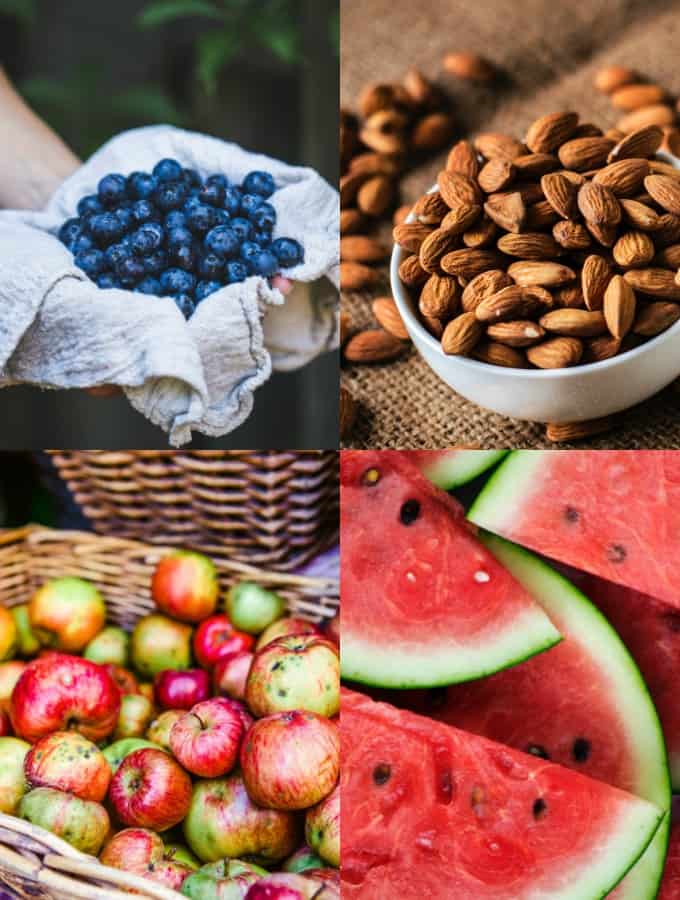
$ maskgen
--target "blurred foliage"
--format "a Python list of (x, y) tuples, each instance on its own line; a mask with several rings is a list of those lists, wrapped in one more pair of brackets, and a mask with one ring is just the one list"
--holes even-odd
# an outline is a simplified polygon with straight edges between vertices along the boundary
[(36, 6), (34, 0), (0, 0), (0, 14), (17, 20), (26, 25), (31, 25), (35, 21), (36, 11)]

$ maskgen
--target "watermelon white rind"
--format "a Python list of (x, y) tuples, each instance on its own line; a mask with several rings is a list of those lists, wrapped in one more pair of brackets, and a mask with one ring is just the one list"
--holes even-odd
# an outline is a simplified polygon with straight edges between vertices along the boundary
[[(665, 811), (670, 811), (671, 791), (667, 754), (660, 722), (646, 685), (635, 663), (621, 640), (602, 614), (573, 584), (532, 553), (497, 536), (482, 532), (479, 536), (481, 541), (542, 606), (564, 634), (578, 634), (580, 644), (588, 655), (598, 660), (610, 683), (612, 701), (619, 705), (622, 719), (628, 726), (628, 746), (635, 749), (636, 758), (631, 763), (636, 778), (627, 789)], [(649, 847), (614, 895), (619, 900), (654, 900), (662, 877), (669, 835), (670, 815), (666, 815)]]
[(543, 464), (542, 458), (544, 454), (567, 451), (530, 450), (528, 451), (514, 451), (508, 454), (497, 469), (493, 472), (470, 508), (468, 514), (469, 519), (486, 530), (502, 535), (510, 528), (515, 518), (518, 507), (523, 506), (525, 498), (536, 480), (536, 476)]
[(505, 450), (453, 450), (444, 451), (406, 451), (414, 456), (416, 463), (425, 476), (436, 486), (448, 491), (461, 486), (473, 480), (502, 459), (509, 452)]

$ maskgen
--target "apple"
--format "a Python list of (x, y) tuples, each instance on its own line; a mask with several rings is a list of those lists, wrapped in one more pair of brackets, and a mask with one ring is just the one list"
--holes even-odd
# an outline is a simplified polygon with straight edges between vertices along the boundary
[(14, 617), (8, 608), (0, 606), (0, 661), (11, 659), (17, 651), (18, 647), (18, 629)]
[(142, 737), (145, 733), (154, 716), (155, 711), (152, 702), (140, 694), (127, 694), (122, 696), (119, 716), (117, 725), (113, 735), (114, 740), (133, 737)]
[[(311, 869), (306, 871), (305, 876), (313, 879), (327, 885), (340, 888), (340, 871), (336, 868), (318, 868), (316, 869)], [(321, 897), (326, 895), (317, 895)]]
[(252, 636), (242, 631), (236, 631), (226, 615), (218, 614), (203, 621), (196, 630), (193, 641), (194, 655), (201, 666), (205, 668), (212, 668), (219, 659), (238, 652), (251, 650), (255, 642)]
[(340, 745), (339, 730), (335, 723), (326, 718), (307, 711), (294, 710), (275, 714), (259, 720), (249, 729), (241, 748), (241, 768), (248, 792), (255, 803), (267, 808), (285, 810), (304, 809), (320, 802), (333, 790), (339, 776)]
[(156, 831), (164, 831), (181, 822), (189, 809), (192, 797), (192, 787), (190, 778), (177, 762), (162, 750), (150, 749), (139, 749), (125, 757), (112, 779), (109, 791), (109, 798), (117, 816), (123, 824), (136, 827), (149, 828)]
[(196, 872), (189, 877), (182, 887), (182, 894), (194, 900), (242, 900), (250, 886), (269, 874), (265, 869), (236, 859), (232, 860), (224, 859), (203, 866)]
[(254, 657), (253, 653), (244, 651), (232, 654), (218, 661), (213, 671), (213, 686), (217, 692), (226, 694), (234, 699), (241, 700), (245, 698), (246, 683)]
[(107, 663), (102, 666), (111, 676), (118, 687), (122, 695), (139, 693), (139, 686), (136, 677), (130, 670), (112, 663)]
[(138, 685), (138, 693), (146, 697), (153, 703), (155, 702), (155, 697), (154, 686), (152, 682), (143, 682)]
[(282, 867), (283, 871), (296, 873), (300, 873), (310, 869), (318, 868), (323, 866), (323, 862), (308, 845), (303, 845), (291, 856), (286, 860)]
[(190, 806), (183, 825), (186, 839), (191, 850), (204, 862), (212, 862), (226, 857), (235, 858), (247, 857), (250, 861), (267, 866), (272, 865), (287, 857), (299, 842), (299, 829), (297, 817), (293, 813), (262, 808), (251, 801), (241, 774), (232, 774), (222, 778), (198, 781), (194, 786)]
[(285, 617), (278, 620), (268, 627), (260, 636), (255, 647), (256, 652), (277, 638), (292, 635), (310, 634), (321, 635), (320, 629), (313, 623), (307, 620), (297, 617)]
[(100, 664), (111, 664), (126, 668), (129, 662), (129, 652), (130, 636), (123, 629), (116, 626), (107, 626), (88, 643), (83, 652), (85, 658)]
[(150, 741), (154, 742), (170, 752), (170, 744), (169, 739), (171, 730), (175, 723), (179, 719), (184, 715), (185, 710), (176, 710), (170, 709), (163, 712), (152, 720), (146, 732), (146, 738)]
[(179, 892), (184, 882), (193, 871), (193, 868), (177, 861), (163, 859), (157, 863), (153, 863), (149, 868), (148, 873), (144, 876), (149, 880), (164, 886), (175, 891)]
[(96, 855), (99, 851), (110, 830), (110, 820), (105, 808), (100, 803), (80, 799), (74, 795), (46, 787), (35, 789), (24, 795), (19, 804), (18, 815), (32, 823), (50, 831), (84, 853)]
[(212, 615), (217, 605), (219, 590), (217, 571), (212, 561), (204, 555), (191, 551), (177, 550), (160, 560), (153, 574), (151, 588), (153, 599), (160, 610), (170, 616), (184, 622), (199, 622)]
[(9, 713), (13, 728), (18, 736), (33, 743), (54, 731), (75, 730), (93, 742), (99, 742), (108, 736), (115, 728), (120, 708), (120, 692), (112, 679), (103, 667), (78, 657), (56, 653), (29, 662), (21, 675), (12, 694)]
[(188, 669), (191, 663), (191, 627), (158, 614), (152, 614), (137, 621), (132, 634), (130, 649), (133, 666), (144, 678), (152, 678), (161, 671), (168, 669)]
[(150, 830), (141, 828), (129, 828), (121, 831), (111, 837), (100, 854), (100, 860), (102, 864), (127, 871), (178, 891), (188, 875), (193, 871), (193, 867), (168, 856), (162, 840), (159, 835)]
[(284, 615), (286, 608), (286, 603), (279, 595), (252, 582), (245, 581), (234, 584), (230, 589), (226, 598), (226, 611), (235, 628), (254, 635), (260, 634), (269, 626)]
[(334, 617), (330, 619), (325, 628), (325, 635), (338, 646), (340, 645), (341, 635), (341, 625), (340, 614), (336, 613)]
[(40, 648), (40, 643), (37, 637), (33, 632), (30, 621), (28, 604), (20, 604), (11, 608), (17, 630), (17, 651), (20, 656), (27, 657), (35, 656)]
[(325, 862), (335, 867), (339, 867), (340, 863), (340, 789), (337, 785), (332, 792), (317, 805), (307, 810), (305, 820), (305, 836), (310, 847), (318, 853)]
[(320, 884), (302, 875), (293, 873), (275, 873), (269, 875), (252, 885), (245, 896), (246, 900), (311, 900), (318, 895)]
[(80, 652), (104, 626), (106, 617), (106, 609), (104, 599), (98, 590), (90, 583), (82, 579), (73, 577), (65, 577), (52, 580), (44, 584), (32, 597), (29, 603), (29, 619), (34, 633), (42, 645), (73, 653)]
[(189, 849), (186, 845), (174, 842), (165, 844), (165, 852), (164, 854), (166, 859), (181, 863), (188, 866), (193, 870), (197, 870), (200, 866), (200, 862), (197, 858)]
[(180, 709), (189, 710), (196, 704), (210, 697), (211, 692), (210, 675), (202, 669), (180, 670), (164, 670), (157, 675), (154, 681), (154, 691), (156, 702), (162, 709)]
[(197, 704), (174, 724), (170, 733), (170, 748), (176, 759), (191, 773), (206, 778), (214, 778), (229, 772), (237, 762), (241, 743), (245, 731), (243, 721), (239, 713), (221, 698), (213, 698)]
[(237, 700), (226, 697), (222, 697), (220, 699), (221, 703), (227, 705), (238, 713), (242, 720), (245, 732), (252, 726), (254, 719), (244, 704)]
[(0, 663), (0, 710), (9, 711), (11, 696), (15, 686), (26, 667), (27, 663), (18, 660), (14, 660)]
[(95, 744), (76, 732), (53, 732), (42, 738), (32, 747), (25, 760), (25, 777), (30, 788), (47, 787), (73, 794), (83, 800), (102, 802), (108, 789), (111, 778), (111, 770), (105, 757)]
[(13, 732), (12, 730), (11, 723), (8, 712), (4, 710), (0, 710), (0, 737), (12, 736)]
[(30, 749), (30, 744), (17, 738), (11, 737), (0, 737), (0, 812), (11, 815), (15, 814), (17, 807), (27, 788), (24, 772), (24, 761), (27, 753)]
[(106, 759), (113, 775), (116, 772), (123, 760), (131, 753), (140, 749), (165, 749), (158, 744), (146, 739), (135, 737), (130, 738), (126, 738), (116, 741), (103, 749), (102, 753)]
[(328, 717), (336, 716), (340, 706), (340, 666), (337, 646), (324, 638), (314, 635), (294, 635), (275, 639), (256, 654), (248, 676), (245, 698), (248, 706), (256, 717), (271, 715), (276, 712), (297, 709), (307, 710)]

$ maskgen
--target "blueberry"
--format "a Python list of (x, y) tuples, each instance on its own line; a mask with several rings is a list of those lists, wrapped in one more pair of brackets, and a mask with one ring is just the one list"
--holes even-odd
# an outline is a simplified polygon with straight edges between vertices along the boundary
[(190, 272), (195, 269), (198, 259), (198, 254), (196, 249), (193, 244), (183, 244), (169, 249), (168, 257), (169, 263), (173, 266)]
[(134, 172), (127, 178), (127, 188), (129, 196), (135, 200), (142, 200), (150, 198), (154, 194), (158, 187), (158, 179), (154, 176), (144, 172)]
[(88, 235), (81, 233), (69, 246), (69, 248), (74, 255), (83, 251), (95, 248), (94, 242)]
[(254, 230), (252, 240), (257, 243), (263, 248), (269, 248), (272, 241), (271, 233), (269, 232)]
[(218, 280), (224, 276), (224, 258), (216, 253), (210, 252), (205, 255), (199, 262), (198, 267), (198, 274), (201, 279), (206, 280)]
[(98, 198), (98, 196), (93, 194), (85, 196), (80, 200), (77, 206), (77, 211), (79, 216), (84, 217), (90, 215), (99, 213), (103, 211), (103, 207)]
[(182, 180), (186, 183), (189, 188), (195, 187), (200, 189), (203, 185), (203, 181), (200, 175), (196, 170), (188, 168), (184, 168), (182, 172)]
[(221, 174), (213, 174), (206, 178), (204, 183), (207, 185), (217, 184), (221, 186), (225, 191), (230, 185), (229, 179), (225, 175)]
[(289, 238), (277, 238), (271, 245), (271, 250), (277, 258), (282, 268), (286, 268), (291, 267), (300, 263), (304, 260), (304, 251), (302, 246), (296, 240)]
[(164, 231), (158, 223), (151, 222), (141, 226), (131, 237), (131, 247), (134, 253), (139, 256), (146, 256), (160, 248), (164, 239)]
[(231, 219), (230, 213), (223, 209), (215, 209), (216, 225), (225, 225), (229, 223)]
[(264, 202), (262, 197), (255, 194), (245, 194), (241, 199), (241, 211), (246, 217), (250, 218), (254, 210)]
[(100, 250), (94, 249), (80, 252), (75, 257), (74, 261), (76, 266), (80, 268), (92, 281), (106, 269), (106, 263), (104, 255)]
[(158, 216), (157, 210), (151, 201), (147, 199), (142, 199), (133, 203), (130, 209), (133, 222), (136, 226), (148, 222), (157, 220)]
[(115, 207), (126, 199), (126, 180), (124, 176), (117, 174), (109, 174), (100, 180), (98, 187), (98, 198), (104, 207)]
[(251, 257), (249, 261), (253, 274), (265, 277), (271, 277), (276, 274), (279, 269), (279, 262), (276, 256), (268, 251), (264, 250), (259, 253)]
[(233, 216), (237, 215), (240, 211), (240, 207), (242, 195), (242, 191), (237, 187), (231, 186), (225, 189), (224, 208)]
[(167, 235), (167, 245), (169, 249), (172, 249), (184, 245), (190, 245), (194, 239), (193, 233), (186, 227), (180, 226), (168, 230)]
[(159, 280), (155, 278), (147, 276), (140, 281), (135, 287), (135, 291), (141, 293), (149, 295), (161, 296), (161, 289)]
[(215, 210), (210, 206), (201, 204), (196, 206), (187, 213), (187, 224), (190, 230), (200, 235), (206, 234), (215, 225)]
[(196, 303), (199, 303), (211, 294), (216, 292), (221, 289), (223, 285), (217, 281), (199, 281), (196, 287), (195, 292)]
[(120, 283), (116, 277), (114, 272), (110, 271), (105, 271), (96, 278), (96, 282), (99, 288), (103, 289), (107, 289), (120, 287)]
[(158, 208), (163, 212), (167, 212), (174, 209), (181, 209), (186, 201), (188, 194), (188, 190), (187, 185), (183, 182), (173, 182), (162, 183), (154, 196), (155, 202)]
[(182, 176), (183, 172), (182, 166), (176, 160), (165, 158), (158, 162), (153, 169), (153, 175), (157, 178), (159, 182), (171, 182), (179, 180)]
[(191, 317), (195, 310), (195, 303), (190, 294), (183, 292), (178, 292), (172, 298), (180, 311), (187, 320)]
[(66, 245), (70, 245), (81, 235), (83, 228), (83, 221), (79, 218), (70, 218), (63, 223), (58, 233), (59, 240)]
[(132, 287), (144, 277), (145, 273), (145, 266), (143, 261), (133, 256), (121, 260), (116, 267), (116, 271), (122, 285), (126, 287)]
[(114, 214), (118, 219), (123, 227), (125, 233), (131, 230), (135, 224), (133, 218), (131, 210), (129, 206), (121, 206), (114, 211)]
[(188, 197), (184, 204), (182, 210), (186, 217), (191, 211), (196, 208), (202, 205), (198, 197), (198, 193), (192, 194), (194, 193), (190, 192)]
[(231, 230), (236, 234), (240, 242), (251, 240), (254, 230), (252, 224), (247, 219), (240, 217), (236, 217), (231, 220), (230, 225)]
[(88, 226), (90, 233), (98, 244), (102, 246), (107, 246), (117, 241), (124, 233), (124, 229), (122, 224), (114, 212), (107, 212), (92, 216), (88, 222)]
[(164, 271), (160, 278), (160, 284), (163, 295), (170, 295), (184, 293), (189, 293), (194, 290), (196, 278), (190, 273), (178, 268), (171, 268)]
[(168, 231), (174, 228), (181, 227), (186, 227), (186, 215), (184, 212), (177, 210), (172, 210), (165, 216), (164, 223), (165, 227)]
[(234, 256), (238, 253), (240, 242), (239, 235), (228, 226), (217, 226), (207, 233), (204, 243), (207, 250), (220, 255), (224, 258), (228, 258)]
[(201, 202), (214, 207), (219, 207), (223, 205), (225, 197), (225, 189), (221, 184), (215, 183), (205, 185), (198, 195)]
[(168, 266), (168, 258), (167, 253), (163, 250), (158, 250), (151, 253), (142, 260), (144, 264), (146, 274), (149, 275), (159, 276)]
[(257, 243), (253, 241), (245, 241), (240, 247), (239, 254), (242, 260), (247, 262), (256, 255), (262, 252), (262, 247)]
[(270, 173), (259, 171), (253, 171), (247, 175), (242, 184), (243, 190), (249, 194), (257, 194), (266, 199), (275, 192), (276, 186), (273, 178)]
[(225, 267), (226, 277), (228, 284), (240, 282), (244, 281), (250, 274), (247, 266), (244, 262), (236, 260), (227, 263)]
[(116, 269), (117, 265), (124, 259), (131, 257), (131, 250), (122, 243), (117, 243), (109, 246), (105, 252), (105, 258), (108, 264), (112, 269)]
[(260, 230), (271, 231), (276, 223), (276, 212), (273, 206), (267, 202), (263, 202), (251, 213), (250, 218), (254, 225)]

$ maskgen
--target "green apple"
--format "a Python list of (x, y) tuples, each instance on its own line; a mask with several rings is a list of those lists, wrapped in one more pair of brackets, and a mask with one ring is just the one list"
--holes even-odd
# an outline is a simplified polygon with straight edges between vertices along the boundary
[(174, 724), (185, 714), (186, 710), (174, 710), (170, 709), (163, 712), (151, 721), (146, 733), (146, 738), (170, 752), (169, 736)]
[(316, 855), (312, 849), (307, 845), (303, 845), (291, 856), (282, 864), (282, 870), (286, 872), (301, 873), (306, 870), (320, 868), (324, 868), (324, 863), (320, 857)]
[(196, 870), (201, 864), (197, 857), (192, 853), (186, 845), (179, 843), (169, 842), (165, 844), (164, 858), (187, 865)]
[(40, 648), (40, 642), (32, 629), (29, 616), (29, 609), (28, 604), (22, 604), (12, 607), (11, 611), (14, 618), (17, 631), (17, 638), (18, 654), (23, 657), (29, 657), (37, 654)]
[(142, 738), (154, 716), (154, 706), (148, 698), (140, 694), (127, 694), (122, 696), (118, 723), (113, 735), (114, 740), (118, 740), (133, 737)]
[(83, 653), (83, 657), (100, 664), (112, 664), (126, 668), (129, 664), (129, 652), (130, 636), (123, 629), (116, 626), (107, 626), (88, 643)]
[(193, 900), (242, 900), (246, 895), (250, 886), (268, 875), (268, 871), (258, 866), (235, 859), (224, 859), (203, 866), (189, 877), (182, 885), (182, 893)]
[(332, 792), (317, 805), (307, 810), (305, 820), (305, 833), (307, 842), (322, 858), (325, 862), (335, 867), (340, 867), (340, 789), (337, 785)]
[(83, 800), (74, 795), (50, 788), (37, 788), (24, 795), (19, 804), (18, 815), (35, 825), (45, 828), (83, 852), (94, 855), (98, 853), (110, 829), (110, 820), (105, 808), (98, 802)]
[(150, 678), (165, 670), (181, 670), (189, 668), (191, 664), (191, 644), (192, 630), (191, 626), (173, 620), (161, 614), (152, 614), (139, 620), (133, 630), (131, 642), (131, 655), (133, 666), (143, 677)]
[(232, 586), (227, 594), (226, 603), (226, 613), (236, 629), (252, 634), (259, 634), (274, 622), (284, 615), (286, 608), (286, 602), (278, 595), (252, 582), (244, 581)]
[(31, 748), (29, 743), (14, 737), (0, 737), (0, 812), (10, 815), (15, 814), (17, 806), (27, 789), (24, 771), (24, 763), (26, 755)]
[(154, 742), (138, 737), (130, 737), (116, 741), (102, 750), (103, 754), (110, 766), (113, 774), (115, 773), (126, 756), (138, 749), (165, 749)]

